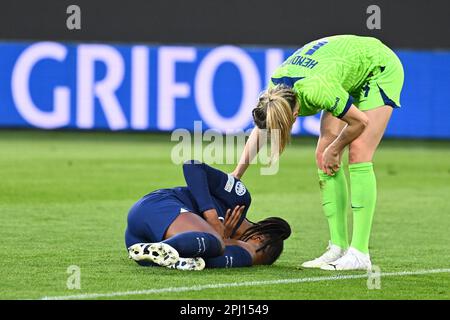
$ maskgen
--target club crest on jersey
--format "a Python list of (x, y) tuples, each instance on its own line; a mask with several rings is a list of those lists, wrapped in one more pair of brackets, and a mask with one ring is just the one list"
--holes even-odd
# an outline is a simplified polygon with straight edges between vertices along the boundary
[(238, 196), (241, 196), (245, 194), (246, 192), (246, 188), (244, 184), (242, 182), (238, 181), (235, 186), (235, 191)]

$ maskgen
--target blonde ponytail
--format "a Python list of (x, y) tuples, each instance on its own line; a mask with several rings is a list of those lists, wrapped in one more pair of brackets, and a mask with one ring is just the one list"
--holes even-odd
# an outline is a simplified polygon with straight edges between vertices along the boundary
[(253, 117), (257, 126), (261, 129), (268, 129), (271, 138), (272, 150), (272, 156), (279, 155), (283, 152), (290, 139), (290, 135), (295, 119), (293, 114), (297, 101), (295, 93), (291, 88), (284, 85), (280, 85), (270, 88), (260, 96), (258, 106), (253, 111)]

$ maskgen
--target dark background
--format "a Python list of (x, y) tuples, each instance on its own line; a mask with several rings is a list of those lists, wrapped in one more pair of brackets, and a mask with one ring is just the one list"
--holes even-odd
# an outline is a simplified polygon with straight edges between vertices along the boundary
[[(376, 36), (395, 48), (450, 48), (450, 1), (446, 0), (417, 1), (413, 0), (338, 0), (188, 0), (88, 0), (1, 0), (0, 5), (0, 39), (13, 39), (81, 41), (175, 43), (218, 44), (252, 44), (297, 46), (307, 41), (327, 35), (349, 33)], [(66, 7), (71, 4), (76, 4), (81, 7), (82, 17), (82, 30), (68, 30), (66, 26)], [(371, 3), (381, 7), (381, 30), (368, 30), (366, 26), (367, 15), (366, 10)]]

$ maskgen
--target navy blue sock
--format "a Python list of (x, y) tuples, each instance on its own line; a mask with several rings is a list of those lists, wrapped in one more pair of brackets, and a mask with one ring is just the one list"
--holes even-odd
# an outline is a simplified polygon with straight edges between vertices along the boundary
[(184, 232), (186, 233), (181, 233), (163, 241), (163, 242), (168, 244), (177, 250), (180, 256), (184, 258), (197, 257), (201, 257), (206, 258), (215, 257), (221, 255), (222, 251), (222, 246), (220, 241), (213, 235), (209, 233), (201, 232)]
[(239, 246), (226, 246), (224, 253), (220, 256), (213, 258), (206, 259), (206, 268), (221, 268), (242, 267), (247, 267), (252, 265), (252, 258), (249, 252), (243, 248)]

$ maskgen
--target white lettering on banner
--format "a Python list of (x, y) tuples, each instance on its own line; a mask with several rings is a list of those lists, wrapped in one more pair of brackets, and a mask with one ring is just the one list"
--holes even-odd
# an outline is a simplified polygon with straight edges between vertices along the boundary
[(149, 55), (148, 48), (144, 46), (136, 46), (132, 48), (131, 57), (132, 57), (131, 66), (131, 78), (132, 76), (131, 85), (131, 128), (138, 130), (143, 130), (148, 128), (149, 114)]
[[(285, 50), (274, 48), (262, 50), (257, 54), (262, 54), (263, 63), (257, 64), (252, 55), (243, 49), (233, 46), (222, 46), (206, 51), (206, 56), (197, 62), (197, 48), (177, 46), (150, 47), (141, 45), (131, 46), (122, 52), (113, 46), (101, 44), (80, 44), (70, 48), (63, 44), (52, 42), (39, 42), (28, 45), (18, 57), (12, 70), (11, 81), (12, 100), (17, 111), (26, 122), (38, 128), (51, 129), (72, 125), (82, 129), (91, 129), (100, 127), (95, 113), (103, 112), (108, 127), (114, 130), (127, 129), (146, 130), (152, 127), (161, 130), (171, 130), (183, 126), (193, 130), (193, 121), (202, 119), (204, 127), (209, 127), (221, 133), (231, 133), (249, 126), (252, 121), (251, 109), (256, 105), (261, 90), (266, 88), (271, 75), (284, 59)], [(238, 71), (242, 81), (229, 82), (231, 96), (243, 92), (238, 106), (228, 106), (236, 110), (235, 114), (226, 117), (219, 112), (214, 98), (215, 80), (219, 69), (225, 63), (231, 63)], [(37, 78), (33, 74), (35, 68), (50, 77), (57, 70), (69, 82), (56, 85), (51, 89), (52, 99), (47, 98), (49, 92), (31, 92), (35, 81), (46, 82), (44, 77)], [(294, 134), (303, 130), (316, 136), (319, 132), (319, 119), (315, 117), (306, 117), (301, 122), (297, 121), (292, 130)], [(194, 113), (197, 107), (199, 117), (190, 116), (186, 119), (177, 119), (176, 114), (182, 108)], [(104, 75), (102, 79), (96, 79), (98, 64), (103, 64)], [(150, 83), (156, 88), (156, 98), (151, 100)], [(154, 112), (151, 108), (156, 108), (157, 118), (151, 122), (150, 115)], [(194, 105), (188, 105), (182, 99), (191, 99), (195, 101)], [(156, 59), (152, 60), (149, 55), (156, 52)], [(71, 84), (71, 77), (75, 77), (75, 84)], [(182, 74), (184, 80), (176, 80)], [(41, 65), (40, 61), (51, 61)], [(153, 61), (157, 62), (155, 66), (149, 64)], [(156, 73), (156, 79), (149, 78)], [(156, 72), (149, 72), (154, 67)], [(53, 81), (45, 84), (50, 86)]]
[(175, 116), (176, 98), (186, 98), (190, 96), (191, 89), (188, 83), (184, 83), (176, 82), (176, 62), (193, 62), (196, 58), (196, 52), (195, 48), (189, 47), (161, 47), (158, 51), (158, 99), (157, 122), (158, 129), (165, 130), (171, 130), (175, 128)]
[[(252, 120), (252, 115), (251, 111), (255, 105), (261, 89), (260, 75), (257, 67), (253, 61), (244, 50), (233, 46), (222, 46), (212, 50), (203, 60), (199, 65), (195, 81), (195, 98), (198, 109), (202, 119), (212, 128), (226, 132), (234, 131), (232, 129), (241, 129), (247, 127)], [(213, 82), (217, 68), (225, 62), (230, 62), (235, 64), (241, 74), (243, 85), (242, 92), (242, 100), (237, 113), (233, 116), (229, 118), (224, 118), (218, 113), (214, 102), (213, 93)]]
[(41, 42), (29, 46), (18, 58), (12, 72), (11, 88), (13, 100), (20, 115), (30, 124), (40, 128), (48, 129), (52, 129), (64, 126), (68, 124), (70, 120), (70, 91), (68, 87), (59, 86), (54, 89), (53, 96), (53, 110), (48, 112), (40, 110), (33, 102), (31, 97), (29, 85), (31, 72), (38, 61), (45, 59), (51, 59), (62, 62), (68, 53), (66, 47), (60, 44), (51, 42)]
[[(113, 130), (118, 130), (127, 128), (127, 121), (115, 93), (122, 83), (124, 76), (124, 64), (123, 59), (119, 52), (113, 47), (108, 45), (88, 44), (78, 45), (77, 60), (77, 123), (78, 127), (85, 129), (90, 129), (94, 128), (94, 117), (95, 97), (98, 98), (109, 126)], [(95, 62), (104, 62), (106, 69), (106, 75), (102, 80), (95, 82)]]

